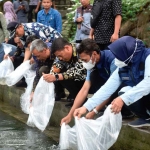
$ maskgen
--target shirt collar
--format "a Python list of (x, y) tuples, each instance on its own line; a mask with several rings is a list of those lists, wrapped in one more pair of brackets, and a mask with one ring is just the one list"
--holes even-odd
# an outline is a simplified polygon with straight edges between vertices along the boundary
[[(50, 8), (47, 14), (51, 14), (53, 8)], [(45, 15), (46, 15), (44, 8), (42, 14)]]

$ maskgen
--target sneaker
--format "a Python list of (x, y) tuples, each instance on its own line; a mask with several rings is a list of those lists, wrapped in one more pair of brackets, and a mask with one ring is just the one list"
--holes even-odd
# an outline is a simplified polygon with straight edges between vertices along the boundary
[(22, 81), (20, 81), (14, 85), (17, 87), (27, 87), (27, 86), (26, 82), (21, 80)]
[(150, 126), (150, 119), (148, 120), (149, 119), (144, 119), (141, 118), (137, 119), (133, 121), (128, 123), (129, 126), (134, 127), (139, 127)]
[(67, 98), (67, 101), (70, 102), (74, 101), (74, 97), (73, 99), (72, 96), (69, 94)]
[(66, 97), (66, 96), (65, 92), (63, 92), (58, 95), (57, 93), (55, 97), (55, 101), (60, 101), (61, 99)]

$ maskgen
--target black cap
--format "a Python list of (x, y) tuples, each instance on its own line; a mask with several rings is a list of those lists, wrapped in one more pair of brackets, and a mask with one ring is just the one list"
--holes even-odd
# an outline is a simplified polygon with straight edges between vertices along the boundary
[(19, 25), (19, 23), (17, 22), (11, 22), (7, 25), (7, 29), (10, 33), (10, 38), (14, 37), (15, 33), (16, 30)]

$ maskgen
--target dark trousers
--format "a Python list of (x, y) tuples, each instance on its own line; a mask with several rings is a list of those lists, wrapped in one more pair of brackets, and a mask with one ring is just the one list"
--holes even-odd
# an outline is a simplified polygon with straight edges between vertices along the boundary
[[(64, 92), (64, 88), (65, 88), (69, 91), (70, 97), (70, 98), (74, 99), (82, 87), (84, 82), (85, 81), (81, 81), (67, 80), (62, 80), (60, 81), (61, 80), (57, 81), (54, 82), (55, 86), (55, 91), (56, 95), (58, 95)], [(42, 76), (42, 72), (45, 73), (49, 73), (50, 69), (48, 66), (42, 66), (39, 70), (39, 75)]]
[[(28, 19), (29, 24), (31, 22), (33, 22), (33, 10), (36, 9), (37, 6), (35, 5), (29, 5)], [(37, 13), (34, 12), (35, 16), (35, 21), (37, 21)]]
[(98, 47), (99, 45), (100, 50), (108, 50), (108, 46), (112, 43), (103, 44), (97, 43)]
[(14, 69), (15, 69), (23, 63), (24, 57), (22, 56), (17, 56), (19, 57), (15, 57), (13, 64), (14, 65)]
[(82, 87), (84, 82), (85, 81), (81, 81), (67, 80), (63, 80), (61, 81), (56, 81), (54, 82), (55, 86), (55, 91), (57, 95), (58, 93), (58, 95), (64, 91), (64, 87), (65, 88), (69, 91), (69, 97), (73, 99), (75, 99), (76, 96)]
[[(106, 81), (106, 79), (105, 81), (102, 77), (101, 78), (97, 69), (93, 69), (90, 75), (91, 87), (89, 92), (90, 94), (94, 94), (96, 91), (100, 89), (100, 87), (104, 85)], [(111, 103), (114, 99), (118, 97), (118, 93), (123, 86), (122, 84), (115, 92), (111, 95), (110, 100), (107, 105), (111, 104)], [(124, 106), (123, 105), (122, 112), (121, 110), (122, 115), (126, 115), (130, 114), (130, 112), (128, 108)]]
[(132, 104), (128, 106), (125, 104), (124, 106), (126, 107), (139, 117), (145, 119), (146, 119), (150, 118), (150, 115), (146, 112), (148, 108), (149, 112), (150, 110), (150, 94), (148, 95), (143, 97), (139, 100)]

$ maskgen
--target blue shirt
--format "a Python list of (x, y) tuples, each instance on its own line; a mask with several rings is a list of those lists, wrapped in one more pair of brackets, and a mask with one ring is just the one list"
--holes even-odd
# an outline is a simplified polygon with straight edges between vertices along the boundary
[(44, 9), (38, 12), (37, 18), (37, 22), (38, 22), (51, 27), (56, 30), (60, 33), (61, 33), (62, 29), (62, 21), (61, 14), (56, 10), (52, 8), (50, 8), (48, 13), (46, 14)]
[[(149, 68), (150, 60), (150, 55), (146, 58), (145, 62), (145, 66), (144, 79), (139, 83), (135, 86), (126, 88), (126, 89), (125, 93), (120, 96), (122, 100), (123, 100), (126, 105), (130, 105), (140, 99), (144, 96), (148, 95), (150, 92), (150, 66)], [(113, 73), (111, 76), (103, 86), (90, 98), (88, 100), (83, 106), (85, 107), (90, 111), (94, 108), (99, 105), (104, 101), (110, 97), (118, 88), (121, 84), (122, 83), (118, 73), (118, 67)]]

